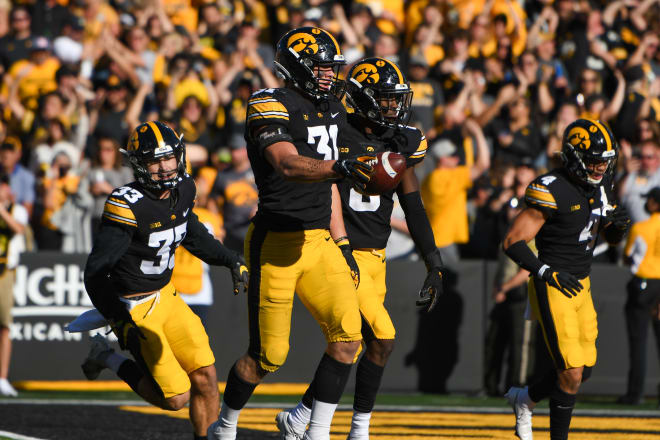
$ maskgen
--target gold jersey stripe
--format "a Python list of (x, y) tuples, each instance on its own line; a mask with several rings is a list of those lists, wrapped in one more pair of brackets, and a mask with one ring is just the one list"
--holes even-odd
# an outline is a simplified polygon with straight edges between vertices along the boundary
[(164, 144), (164, 140), (162, 134), (157, 126), (154, 122), (150, 121), (146, 123), (152, 128), (152, 129), (154, 133), (159, 147), (163, 146)]
[(551, 193), (547, 192), (540, 191), (536, 189), (529, 187), (525, 193), (525, 197), (529, 197), (540, 200), (540, 201), (556, 205), (556, 201), (554, 197)]
[(116, 215), (125, 219), (135, 221), (136, 219), (134, 214), (130, 208), (126, 207), (119, 206), (109, 201), (104, 205), (104, 213), (108, 213), (111, 214)]
[(288, 115), (288, 111), (286, 107), (280, 102), (275, 100), (276, 101), (263, 102), (250, 104), (248, 114), (260, 113), (275, 112), (279, 112)]
[(105, 212), (104, 212), (103, 216), (108, 219), (116, 222), (129, 225), (135, 227), (137, 227), (137, 223), (136, 221), (124, 218)]
[(537, 205), (539, 206), (546, 207), (554, 209), (558, 209), (555, 203), (546, 202), (541, 200), (530, 197), (526, 197), (525, 200), (529, 203), (533, 205)]
[(112, 197), (111, 197), (107, 200), (109, 201), (113, 203), (113, 204), (120, 205), (120, 206), (128, 208), (129, 207), (127, 203), (123, 200)]
[(606, 140), (606, 150), (609, 151), (612, 149), (612, 140), (608, 133), (607, 129), (603, 126), (601, 122), (597, 120), (592, 120), (593, 123), (599, 128), (603, 135)]

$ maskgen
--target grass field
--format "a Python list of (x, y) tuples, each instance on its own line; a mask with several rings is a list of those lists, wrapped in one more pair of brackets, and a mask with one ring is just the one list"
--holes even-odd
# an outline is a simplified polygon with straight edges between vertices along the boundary
[[(20, 390), (19, 399), (0, 399), (0, 439), (69, 439), (73, 438), (118, 439), (191, 439), (187, 408), (176, 412), (168, 412), (143, 404), (134, 393), (121, 391), (46, 391), (45, 390)], [(462, 394), (440, 395), (385, 393), (379, 396), (372, 421), (371, 438), (375, 440), (410, 439), (515, 439), (513, 432), (514, 416), (503, 398), (483, 398)], [(614, 396), (580, 396), (572, 423), (571, 440), (660, 440), (660, 412), (655, 398), (650, 398), (642, 405), (633, 407), (617, 405)], [(274, 422), (277, 412), (297, 402), (300, 394), (268, 394), (254, 394), (248, 407), (242, 412), (239, 424), (239, 440), (278, 439)], [(347, 394), (343, 398), (333, 421), (332, 440), (344, 440), (350, 428), (352, 396)], [(535, 440), (549, 439), (549, 421), (547, 415), (547, 404), (542, 403), (535, 412), (534, 421)]]

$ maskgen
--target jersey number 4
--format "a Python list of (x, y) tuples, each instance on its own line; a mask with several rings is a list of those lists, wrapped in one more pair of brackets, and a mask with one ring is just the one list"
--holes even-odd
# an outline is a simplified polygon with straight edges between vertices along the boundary
[(140, 268), (144, 274), (151, 275), (157, 275), (161, 274), (167, 269), (173, 269), (175, 260), (174, 253), (180, 242), (185, 238), (187, 227), (187, 222), (170, 229), (154, 232), (149, 235), (149, 239), (148, 246), (154, 248), (159, 248), (156, 254), (157, 260), (142, 260)]

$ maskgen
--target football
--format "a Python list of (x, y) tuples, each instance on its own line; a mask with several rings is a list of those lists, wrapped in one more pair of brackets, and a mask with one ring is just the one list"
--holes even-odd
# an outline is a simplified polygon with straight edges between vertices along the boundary
[(406, 168), (406, 160), (404, 156), (395, 152), (382, 152), (377, 154), (375, 160), (371, 161), (371, 164), (374, 168), (370, 181), (366, 184), (366, 188), (364, 192), (367, 195), (378, 195), (386, 192), (395, 189), (399, 183)]

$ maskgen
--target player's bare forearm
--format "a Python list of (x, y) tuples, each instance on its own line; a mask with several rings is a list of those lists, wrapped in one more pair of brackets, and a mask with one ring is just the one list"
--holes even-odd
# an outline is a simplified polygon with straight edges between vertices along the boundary
[(265, 157), (277, 172), (287, 179), (292, 180), (311, 182), (324, 180), (337, 177), (336, 173), (332, 169), (333, 161), (328, 161), (315, 159), (299, 155), (297, 149), (291, 142), (281, 141), (268, 146), (265, 151)]
[(347, 235), (343, 218), (343, 212), (342, 208), (340, 195), (336, 184), (332, 184), (332, 197), (330, 229), (331, 236), (335, 240), (342, 237), (346, 237)]
[(338, 177), (332, 169), (333, 161), (319, 160), (298, 155), (285, 157), (281, 162), (281, 169), (279, 170), (284, 177), (291, 180), (312, 182), (325, 180)]
[(521, 240), (527, 243), (533, 239), (546, 221), (544, 214), (539, 210), (532, 208), (525, 208), (515, 219), (503, 241), (503, 248), (506, 249), (513, 244)]

